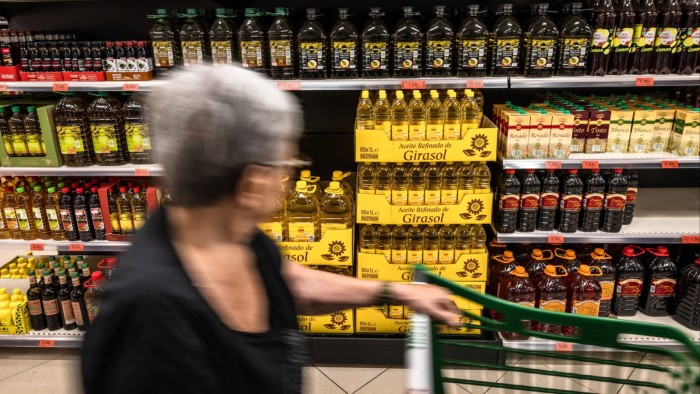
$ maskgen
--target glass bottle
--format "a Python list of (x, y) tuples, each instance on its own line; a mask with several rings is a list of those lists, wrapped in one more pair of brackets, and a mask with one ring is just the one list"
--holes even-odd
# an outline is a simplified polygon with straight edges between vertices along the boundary
[(90, 322), (88, 317), (88, 313), (84, 298), (85, 288), (81, 285), (79, 275), (76, 271), (70, 274), (72, 285), (72, 289), (70, 293), (70, 297), (71, 305), (78, 330), (81, 331), (86, 331), (90, 326)]
[(522, 35), (522, 29), (516, 18), (513, 15), (513, 4), (502, 4), (497, 6), (497, 11), (496, 13), (499, 17), (495, 24), (492, 35), (491, 63), (491, 76), (516, 76), (520, 74), (521, 66), (520, 59), (521, 55)]
[(265, 73), (269, 73), (268, 60), (267, 60), (269, 53), (266, 49), (265, 34), (263, 26), (257, 18), (259, 16), (257, 8), (245, 8), (244, 12), (245, 18), (238, 31), (238, 39), (240, 47), (241, 66), (254, 71)]
[(386, 24), (381, 18), (384, 14), (379, 7), (370, 8), (369, 19), (363, 28), (361, 37), (362, 49), (362, 78), (386, 78), (391, 76), (391, 66), (390, 62), (391, 58), (390, 46), (389, 44), (391, 35)]
[(425, 75), (435, 77), (444, 77), (453, 75), (453, 68), (454, 64), (453, 59), (454, 52), (453, 48), (454, 36), (454, 31), (451, 23), (445, 16), (445, 6), (434, 6), (435, 17), (429, 23), (425, 35), (426, 42), (425, 51)]
[(75, 191), (73, 199), (73, 210), (77, 226), (78, 233), (80, 240), (86, 242), (94, 239), (92, 225), (92, 219), (90, 215), (90, 208), (88, 204), (88, 199), (82, 187), (78, 187)]
[(29, 280), (30, 286), (26, 293), (27, 297), (27, 303), (32, 329), (38, 331), (47, 328), (46, 318), (45, 317), (42, 304), (41, 297), (42, 290), (38, 283), (34, 270), (30, 270), (27, 274)]
[(31, 194), (32, 218), (34, 222), (38, 237), (42, 239), (51, 239), (51, 232), (47, 215), (45, 204), (46, 195), (43, 191), (41, 186), (37, 185)]
[(590, 44), (589, 61), (589, 75), (598, 76), (605, 76), (607, 73), (609, 60), (611, 39), (614, 32), (616, 13), (612, 4), (611, 0), (601, 0), (597, 6), (593, 11), (593, 19), (592, 23), (593, 33)]
[(49, 187), (45, 196), (44, 204), (48, 226), (52, 239), (59, 241), (65, 240), (65, 233), (63, 229), (63, 224), (61, 220), (60, 195), (55, 187)]
[(548, 77), (553, 75), (556, 62), (556, 44), (559, 34), (556, 24), (547, 15), (549, 5), (546, 2), (533, 5), (532, 10), (536, 15), (533, 19), (528, 30), (528, 34), (524, 44), (525, 49), (524, 64), (524, 75), (532, 77)]
[(456, 47), (455, 60), (458, 77), (482, 77), (487, 75), (489, 55), (488, 52), (489, 32), (486, 23), (478, 16), (479, 10), (479, 5), (468, 5), (467, 10), (468, 15), (464, 20), (460, 28), (456, 35)]
[(22, 235), (22, 239), (27, 240), (33, 240), (39, 237), (38, 236), (35, 226), (31, 202), (31, 196), (26, 191), (24, 187), (18, 187), (16, 190), (16, 200), (15, 210), (19, 229)]
[(118, 215), (119, 219), (119, 226), (122, 234), (126, 235), (133, 234), (135, 230), (134, 229), (133, 214), (130, 202), (130, 198), (128, 194), (128, 186), (121, 186), (119, 189), (119, 194), (116, 200), (117, 210)]
[(112, 234), (121, 234), (120, 218), (118, 210), (117, 201), (114, 191), (113, 187), (109, 187), (107, 195), (108, 199), (108, 206), (109, 210), (110, 222), (112, 229)]
[(650, 72), (653, 66), (652, 62), (654, 54), (654, 46), (657, 30), (657, 22), (658, 12), (653, 0), (642, 0), (636, 6), (636, 12), (633, 42), (631, 50), (632, 54), (631, 64), (629, 74), (646, 74)]
[(38, 117), (34, 106), (28, 106), (27, 109), (28, 115), (24, 118), (23, 123), (25, 135), (25, 139), (28, 155), (35, 157), (41, 157), (45, 156), (45, 146)]
[(301, 26), (297, 38), (297, 51), (299, 58), (299, 79), (325, 79), (328, 71), (327, 64), (328, 46), (327, 37), (322, 25), (317, 19), (317, 13), (316, 9), (310, 8), (306, 10), (307, 17)]
[(95, 318), (99, 312), (100, 305), (100, 301), (103, 295), (102, 285), (105, 282), (101, 271), (92, 272), (89, 282), (84, 283), (86, 289), (84, 297), (89, 323), (93, 324)]
[(80, 240), (77, 228), (76, 218), (73, 209), (73, 196), (70, 187), (63, 187), (61, 191), (59, 202), (61, 222), (66, 240), (73, 241)]
[(393, 67), (393, 75), (398, 78), (407, 77), (420, 77), (423, 69), (423, 34), (419, 24), (411, 17), (418, 14), (413, 12), (413, 7), (403, 7), (403, 16), (397, 25), (393, 38), (393, 44), (392, 49), (394, 58)]
[(63, 328), (66, 330), (73, 330), (77, 328), (77, 325), (71, 302), (71, 287), (67, 279), (65, 271), (61, 269), (59, 272), (60, 289), (57, 295), (60, 307), (61, 315), (63, 319)]
[(585, 75), (588, 64), (590, 38), (593, 34), (591, 27), (581, 15), (582, 3), (571, 3), (568, 13), (570, 15), (562, 25), (559, 37), (558, 46), (558, 66), (556, 71), (558, 75), (569, 76), (576, 76)]
[(58, 295), (52, 283), (52, 271), (47, 269), (43, 273), (44, 282), (43, 289), (41, 293), (41, 300), (45, 318), (46, 318), (47, 326), (50, 331), (54, 331), (60, 329), (62, 325), (62, 319), (58, 299)]
[(330, 33), (331, 63), (331, 78), (345, 79), (358, 77), (359, 62), (358, 34), (354, 25), (348, 18), (348, 8), (339, 8), (339, 19), (333, 26)]
[(687, 75), (700, 72), (700, 35), (700, 0), (687, 0), (683, 6), (683, 15), (679, 37), (679, 51), (677, 55), (677, 68), (676, 70), (678, 74)]

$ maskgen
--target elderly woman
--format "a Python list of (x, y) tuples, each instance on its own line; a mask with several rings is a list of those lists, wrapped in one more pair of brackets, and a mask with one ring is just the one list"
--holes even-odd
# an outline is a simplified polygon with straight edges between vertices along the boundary
[(389, 301), (402, 304), (446, 322), (454, 322), (457, 311), (446, 290), (432, 286), (367, 281), (311, 270), (283, 259), (274, 243), (257, 228), (257, 223), (272, 212), (281, 177), (291, 173), (287, 165), (297, 154), (297, 141), (302, 128), (302, 115), (297, 100), (259, 75), (234, 66), (196, 68), (179, 73), (151, 99), (151, 117), (157, 158), (166, 171), (165, 181), (176, 202), (155, 214), (136, 235), (130, 251), (122, 259), (118, 275), (108, 284), (99, 315), (85, 337), (82, 369), (86, 393), (292, 393), (301, 391), (301, 368), (304, 362), (305, 338), (298, 330), (296, 314), (319, 314), (356, 306), (368, 306)]

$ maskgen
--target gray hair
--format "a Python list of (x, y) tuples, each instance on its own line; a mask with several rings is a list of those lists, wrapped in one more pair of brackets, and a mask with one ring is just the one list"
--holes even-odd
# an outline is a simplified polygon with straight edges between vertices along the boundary
[(240, 174), (247, 165), (290, 158), (278, 157), (282, 144), (286, 142), (297, 143), (302, 127), (301, 109), (296, 98), (289, 93), (279, 90), (276, 85), (260, 74), (233, 65), (220, 67), (198, 66), (175, 72), (167, 85), (147, 98), (151, 110), (150, 123), (156, 160), (164, 166), (166, 182), (176, 203), (188, 206), (207, 205), (235, 192)]

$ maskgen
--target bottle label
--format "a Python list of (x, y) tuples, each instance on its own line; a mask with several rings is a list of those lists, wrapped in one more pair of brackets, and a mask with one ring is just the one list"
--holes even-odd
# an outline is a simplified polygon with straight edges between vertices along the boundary
[(240, 41), (241, 57), (241, 63), (244, 68), (258, 68), (263, 67), (262, 54), (262, 47), (260, 41)]
[(63, 226), (64, 231), (73, 231), (73, 224), (71, 216), (71, 210), (69, 210), (61, 209), (60, 211), (61, 219)]
[(499, 203), (499, 207), (501, 210), (512, 211), (517, 211), (520, 205), (520, 196), (516, 194), (508, 194), (500, 196)]
[(288, 232), (290, 241), (299, 242), (315, 242), (315, 227), (314, 223), (304, 222), (290, 222), (288, 225)]
[(15, 229), (19, 229), (17, 219), (16, 212), (14, 208), (11, 208), (5, 207), (4, 210), (6, 224), (8, 229), (12, 230)]
[(604, 195), (600, 193), (591, 193), (585, 195), (581, 205), (587, 209), (601, 209), (603, 205)]
[(408, 250), (407, 253), (407, 263), (410, 264), (414, 265), (415, 264), (419, 264), (423, 262), (423, 252), (419, 250), (418, 251)]
[(445, 40), (428, 40), (426, 44), (426, 69), (450, 69), (452, 65), (450, 60), (451, 58), (451, 48), (452, 42)]
[(438, 141), (443, 140), (443, 134), (444, 128), (442, 124), (438, 125), (434, 124), (428, 124), (427, 126), (426, 135), (426, 139), (430, 141)]
[(513, 69), (518, 68), (519, 64), (518, 64), (520, 45), (520, 39), (496, 39), (496, 43), (495, 47), (496, 53), (494, 66), (501, 69)]
[(28, 154), (28, 150), (27, 148), (26, 141), (24, 133), (20, 133), (22, 134), (16, 134), (12, 136), (13, 145), (13, 149), (15, 153), (15, 155), (24, 155)]
[(599, 283), (601, 287), (602, 292), (601, 293), (601, 300), (603, 301), (612, 299), (614, 292), (615, 287), (614, 282), (615, 281), (607, 280), (600, 280)]
[(634, 187), (628, 187), (628, 189), (626, 195), (626, 202), (628, 203), (632, 203), (636, 202), (638, 188)]
[(43, 314), (43, 311), (42, 304), (41, 300), (28, 300), (27, 303), (29, 314), (33, 316), (39, 316)]
[(135, 209), (133, 212), (132, 218), (133, 218), (134, 229), (137, 230), (142, 227), (145, 223), (147, 218), (147, 211), (140, 209)]
[(529, 66), (534, 69), (541, 70), (552, 69), (554, 66), (554, 57), (555, 39), (532, 39), (530, 43), (531, 47), (530, 46), (531, 54), (530, 52)]
[(663, 27), (658, 30), (658, 34), (654, 43), (656, 53), (665, 52), (671, 52), (678, 43), (677, 41), (678, 35), (678, 28), (674, 27)]
[(572, 307), (572, 313), (577, 314), (591, 316), (598, 316), (599, 312), (600, 302), (599, 300), (586, 300), (580, 301), (574, 300)]
[(422, 42), (397, 42), (395, 48), (395, 65), (396, 69), (405, 70), (420, 70), (422, 59), (421, 55), (422, 47)]
[(386, 43), (382, 42), (373, 43), (365, 42), (363, 47), (363, 68), (366, 70), (387, 70), (387, 65), (388, 61), (387, 56), (388, 52)]
[(557, 312), (565, 312), (566, 306), (566, 301), (562, 300), (540, 300), (539, 309)]
[(324, 46), (322, 42), (303, 42), (299, 44), (300, 69), (304, 70), (324, 70)]
[(57, 211), (54, 209), (47, 208), (46, 211), (48, 221), (49, 229), (52, 231), (59, 231), (61, 227)]
[(438, 250), (424, 250), (423, 253), (423, 263), (426, 264), (437, 264), (439, 260), (439, 254)]
[(700, 51), (700, 27), (689, 27), (683, 30), (682, 34), (680, 35), (679, 40), (683, 49), (689, 52), (696, 52)]
[(72, 301), (71, 304), (72, 311), (75, 321), (76, 322), (78, 326), (80, 326), (84, 325), (84, 320), (80, 306), (80, 304), (81, 303)]
[(443, 189), (441, 192), (441, 204), (446, 205), (453, 205), (457, 203), (457, 190)]
[(617, 295), (622, 296), (640, 296), (642, 292), (643, 281), (640, 279), (625, 279), (617, 282), (616, 291)]
[(283, 242), (283, 228), (281, 222), (265, 222), (263, 223), (259, 223), (258, 226), (262, 232), (263, 232), (275, 242)]
[(52, 300), (42, 300), (42, 304), (44, 312), (45, 315), (50, 316), (55, 315), (59, 313), (59, 306), (57, 298)]
[(217, 66), (224, 64), (229, 64), (233, 63), (232, 46), (231, 41), (227, 40), (218, 40), (214, 41), (211, 41), (212, 65)]
[(75, 209), (74, 212), (77, 227), (78, 231), (82, 232), (86, 232), (90, 231), (89, 220), (88, 221), (87, 211), (83, 209)]
[(99, 154), (107, 154), (113, 152), (117, 152), (119, 149), (116, 137), (116, 129), (114, 125), (98, 125), (92, 124), (90, 127), (92, 137), (94, 153)]
[(42, 230), (45, 228), (42, 216), (42, 212), (41, 208), (32, 208), (33, 216), (36, 230)]
[(632, 27), (627, 27), (623, 28), (617, 27), (615, 30), (614, 35), (612, 41), (612, 46), (616, 53), (626, 53), (630, 52), (630, 48), (633, 40), (634, 30)]
[(42, 148), (42, 141), (43, 139), (41, 134), (26, 134), (26, 142), (27, 150), (30, 155), (44, 155), (44, 152)]
[(356, 43), (351, 41), (333, 42), (333, 65), (334, 69), (353, 70), (357, 68), (357, 52)]
[(610, 30), (601, 28), (597, 28), (594, 32), (591, 41), (591, 46), (590, 53), (602, 53), (607, 55), (610, 51), (609, 47), (610, 43), (609, 41), (610, 37)]
[(622, 210), (625, 206), (626, 200), (626, 195), (622, 194), (606, 194), (604, 204), (606, 209)]
[(588, 48), (588, 38), (563, 38), (563, 45), (561, 57), (561, 67), (565, 69), (582, 68), (586, 67), (586, 63)]
[(516, 303), (522, 306), (528, 307), (535, 308), (535, 301), (520, 301)]
[(90, 211), (93, 227), (96, 230), (104, 230), (104, 219), (103, 217), (101, 208), (91, 208)]
[(182, 41), (181, 43), (183, 59), (183, 65), (186, 67), (204, 63), (203, 54), (202, 41)]
[(459, 140), (461, 137), (461, 124), (457, 123), (459, 124), (444, 124), (443, 129), (443, 139), (446, 140)]
[(25, 209), (21, 208), (16, 208), (15, 210), (16, 212), (19, 229), (23, 231), (30, 231), (31, 227), (27, 211)]
[(63, 155), (74, 155), (80, 153), (85, 152), (85, 145), (82, 138), (81, 127), (76, 125), (71, 126), (56, 126), (56, 130), (59, 141), (60, 148)]
[(563, 195), (560, 204), (560, 208), (566, 210), (571, 210), (573, 211), (581, 209), (582, 201), (582, 196), (578, 195)]
[(408, 191), (408, 193), (409, 198), (408, 205), (424, 205), (425, 198), (425, 194), (423, 190), (417, 191), (412, 190)]
[(115, 213), (110, 213), (110, 221), (113, 233), (117, 233), (121, 231), (120, 218), (120, 217), (117, 212), (113, 212)]
[(407, 262), (407, 254), (406, 250), (392, 250), (391, 253), (391, 263), (396, 264), (406, 264)]
[(173, 49), (173, 43), (170, 41), (152, 41), (153, 55), (155, 61), (156, 67), (171, 67), (175, 66), (175, 63)]
[(486, 69), (486, 64), (487, 45), (486, 40), (461, 40), (461, 51), (460, 56), (461, 62), (460, 67), (469, 69), (482, 70)]
[(539, 202), (540, 202), (538, 194), (522, 194), (520, 200), (520, 208), (527, 209), (537, 209), (539, 206)]
[(656, 279), (651, 281), (650, 292), (653, 296), (673, 296), (675, 292), (676, 280), (674, 279), (665, 278), (663, 279)]
[(129, 233), (133, 232), (134, 228), (134, 225), (132, 216), (130, 212), (128, 213), (122, 213), (118, 215), (119, 219), (119, 228), (125, 233)]
[(408, 139), (409, 130), (409, 126), (407, 125), (392, 125), (391, 128), (391, 139), (395, 141), (407, 141)]
[(406, 190), (392, 190), (391, 193), (391, 204), (394, 205), (405, 205), (407, 204), (408, 196), (408, 191)]
[(543, 192), (540, 196), (540, 207), (545, 208), (556, 209), (559, 205), (559, 194), (552, 192)]
[(148, 124), (142, 123), (125, 123), (125, 132), (128, 151), (132, 153), (138, 153), (151, 150), (151, 144)]
[(425, 193), (425, 205), (440, 205), (440, 199), (441, 191), (439, 190), (426, 190)]
[(455, 260), (455, 253), (453, 249), (450, 249), (446, 250), (440, 250), (439, 253), (439, 264), (453, 264)]
[(656, 27), (652, 27), (639, 25), (635, 25), (633, 43), (632, 47), (631, 52), (635, 52), (639, 51), (643, 53), (652, 51), (656, 36)]
[(61, 301), (61, 310), (64, 322), (65, 325), (72, 324), (76, 323), (76, 320), (74, 316), (73, 309), (72, 305), (70, 300), (64, 300), (66, 301)]
[(419, 125), (410, 125), (409, 128), (409, 140), (412, 141), (422, 141), (426, 139), (426, 128), (425, 124), (421, 124)]
[(271, 63), (270, 63), (272, 67), (287, 67), (293, 65), (293, 60), (291, 56), (292, 50), (292, 42), (289, 40), (270, 40), (270, 55)]

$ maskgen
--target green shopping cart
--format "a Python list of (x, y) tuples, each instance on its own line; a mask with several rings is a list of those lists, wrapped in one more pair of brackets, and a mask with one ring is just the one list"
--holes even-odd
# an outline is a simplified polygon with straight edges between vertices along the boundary
[[(495, 333), (513, 333), (536, 338), (524, 341), (501, 341), (524, 344), (513, 347), (466, 340), (446, 339), (439, 336), (434, 323), (427, 315), (414, 314), (405, 356), (408, 382), (407, 392), (413, 394), (422, 393), (443, 394), (454, 385), (462, 386), (449, 392), (515, 393), (522, 392), (566, 393), (639, 393), (656, 392), (700, 394), (700, 346), (679, 329), (670, 326), (632, 321), (567, 314), (526, 307), (471, 290), (432, 274), (425, 267), (417, 266), (415, 280), (444, 287), (457, 295), (479, 304), (501, 316), (498, 321), (488, 315), (480, 316), (464, 310), (464, 326)], [(496, 351), (519, 357), (535, 359), (538, 364), (548, 363), (569, 365), (565, 367), (544, 368), (527, 364), (507, 362), (504, 366), (481, 362), (443, 358), (443, 350), (451, 345), (477, 351)], [(576, 337), (531, 330), (531, 321), (577, 328)], [(673, 340), (673, 349), (619, 340), (629, 334), (655, 338), (665, 341)], [(642, 363), (639, 359), (618, 357), (625, 354), (643, 354), (657, 362)], [(462, 371), (461, 376), (446, 376), (445, 370), (453, 371), (455, 367)], [(554, 382), (554, 387), (545, 387), (543, 381)], [(538, 343), (555, 344), (553, 349), (549, 346), (537, 346)], [(588, 370), (574, 365), (592, 366)], [(508, 379), (497, 378), (508, 374)]]

